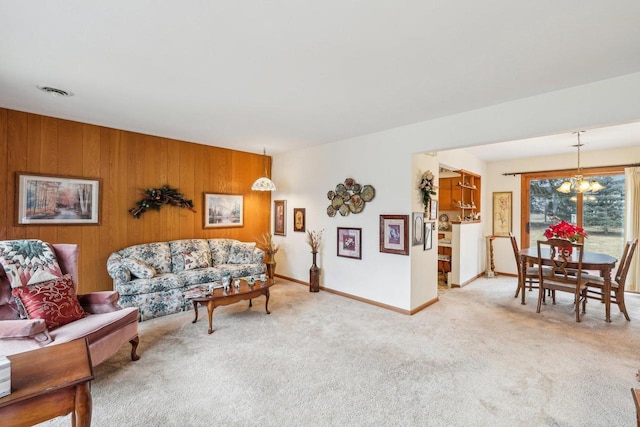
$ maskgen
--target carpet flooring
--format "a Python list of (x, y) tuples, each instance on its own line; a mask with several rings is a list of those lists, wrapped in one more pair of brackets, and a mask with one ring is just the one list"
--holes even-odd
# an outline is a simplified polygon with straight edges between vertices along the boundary
[[(208, 336), (205, 310), (201, 309), (199, 322), (192, 324), (193, 311), (146, 321), (140, 324), (140, 361), (130, 362), (127, 347), (96, 369), (96, 379), (92, 385), (94, 426), (485, 426), (635, 426), (635, 410), (629, 388), (640, 386), (635, 376), (640, 366), (640, 296), (629, 294), (627, 304), (632, 320), (628, 323), (614, 305), (611, 324), (604, 321), (604, 305), (590, 299), (583, 322), (576, 324), (570, 296), (560, 296), (557, 305), (544, 305), (540, 314), (535, 313), (537, 292), (527, 292), (527, 306), (514, 297), (515, 277), (501, 277), (493, 279), (481, 278), (462, 288), (454, 288), (439, 297), (440, 301), (411, 317), (326, 292), (310, 293), (306, 287), (280, 279), (272, 289), (269, 316), (264, 311), (264, 297), (255, 300), (252, 309), (244, 302), (214, 310), (214, 333)], [(46, 422), (44, 426), (69, 426), (69, 415)]]

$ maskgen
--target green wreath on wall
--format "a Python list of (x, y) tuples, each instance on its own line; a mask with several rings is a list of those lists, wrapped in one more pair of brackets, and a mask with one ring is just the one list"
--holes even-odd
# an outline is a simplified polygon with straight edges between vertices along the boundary
[(166, 185), (160, 188), (150, 188), (143, 191), (144, 197), (141, 201), (136, 202), (137, 206), (127, 211), (137, 219), (145, 212), (149, 209), (158, 210), (164, 205), (176, 206), (189, 209), (193, 212), (197, 212), (193, 208), (193, 201), (185, 198), (178, 190)]

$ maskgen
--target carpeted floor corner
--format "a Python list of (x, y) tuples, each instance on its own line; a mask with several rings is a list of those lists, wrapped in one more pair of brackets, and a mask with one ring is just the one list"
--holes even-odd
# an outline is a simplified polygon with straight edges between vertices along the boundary
[[(559, 297), (558, 305), (543, 306), (540, 314), (535, 313), (537, 292), (527, 292), (528, 304), (523, 306), (514, 296), (515, 278), (503, 277), (492, 279), (481, 278), (462, 288), (455, 288), (439, 296), (440, 301), (411, 317), (325, 292), (311, 293), (304, 286), (279, 279), (279, 284), (273, 287), (269, 306), (271, 315), (264, 312), (264, 298), (255, 299), (252, 309), (244, 302), (214, 310), (214, 334), (207, 335), (206, 310), (201, 309), (199, 322), (192, 325), (192, 311), (140, 323), (140, 361), (130, 362), (127, 347), (96, 369), (96, 379), (92, 384), (94, 426), (358, 426), (386, 425), (401, 426), (622, 426), (635, 424), (635, 410), (629, 389), (640, 385), (635, 376), (639, 368), (638, 351), (640, 340), (640, 296), (629, 294), (627, 304), (632, 320), (628, 323), (613, 305), (611, 324), (604, 322), (604, 305), (590, 299), (583, 322), (575, 323), (570, 296)], [(46, 426), (67, 426), (70, 422), (68, 415), (42, 424)]]

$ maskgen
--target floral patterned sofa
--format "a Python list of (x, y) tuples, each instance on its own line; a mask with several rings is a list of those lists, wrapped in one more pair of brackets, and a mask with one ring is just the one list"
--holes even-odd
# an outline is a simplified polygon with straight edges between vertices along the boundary
[(120, 295), (118, 304), (122, 307), (138, 307), (141, 321), (189, 309), (192, 304), (184, 299), (183, 294), (187, 289), (196, 285), (220, 280), (225, 274), (235, 278), (257, 275), (265, 272), (267, 266), (264, 264), (265, 252), (256, 247), (256, 242), (242, 242), (232, 239), (214, 238), (216, 239), (192, 239), (134, 245), (112, 253), (107, 260), (107, 271), (113, 280), (114, 288)]

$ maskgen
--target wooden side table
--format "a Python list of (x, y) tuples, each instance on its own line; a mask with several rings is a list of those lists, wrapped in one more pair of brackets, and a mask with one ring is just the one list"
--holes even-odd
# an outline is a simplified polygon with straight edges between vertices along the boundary
[(3, 427), (30, 426), (60, 416), (72, 413), (72, 426), (90, 426), (92, 413), (92, 401), (89, 384), (94, 377), (88, 346), (85, 338), (57, 345), (52, 345), (40, 349), (8, 356), (11, 362), (11, 373), (12, 393), (0, 399), (0, 419)]

